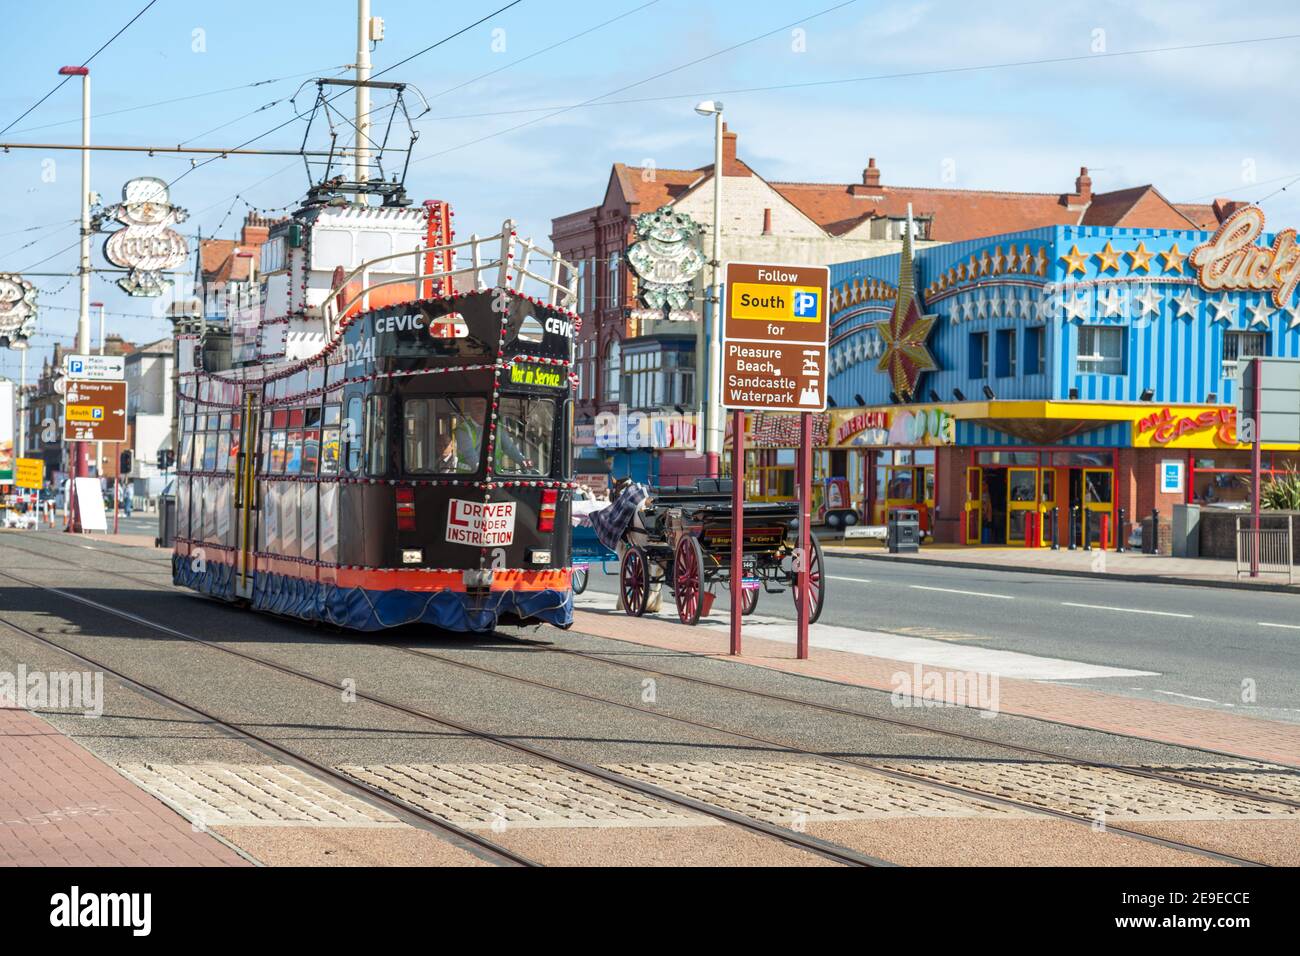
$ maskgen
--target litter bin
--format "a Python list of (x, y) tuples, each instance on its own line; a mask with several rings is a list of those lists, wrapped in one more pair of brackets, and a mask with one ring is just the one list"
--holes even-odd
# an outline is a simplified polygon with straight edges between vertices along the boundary
[(909, 509), (897, 509), (889, 513), (887, 524), (887, 546), (889, 553), (914, 553), (919, 550), (920, 534), (919, 511)]
[(160, 495), (159, 500), (159, 530), (155, 545), (165, 548), (172, 548), (176, 531), (176, 516), (177, 512), (176, 497), (172, 495)]

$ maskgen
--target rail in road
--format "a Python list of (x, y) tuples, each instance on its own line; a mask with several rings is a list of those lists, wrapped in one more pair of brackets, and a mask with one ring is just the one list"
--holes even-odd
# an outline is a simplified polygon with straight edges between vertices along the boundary
[[(1071, 765), (1104, 769), (1248, 801), (1300, 808), (1300, 801), (1137, 768), (1009, 743), (1003, 740), (866, 713), (846, 708), (648, 667), (574, 649), (550, 647), (543, 643), (502, 636), (540, 652), (566, 654), (604, 665), (702, 685), (728, 693), (741, 694), (869, 722), (922, 731), (970, 743), (979, 743), (1021, 755)], [(388, 643), (366, 643), (463, 669), (526, 684), (553, 693), (584, 699), (593, 703), (636, 711), (658, 720), (669, 720), (804, 756), (840, 763), (874, 774), (1081, 825), (1095, 826), (1092, 818), (972, 788), (937, 782), (923, 775), (849, 759), (799, 746), (788, 740), (773, 739), (622, 702), (432, 653), (418, 648)], [(453, 728), (471, 735), (608, 781), (718, 818), (719, 809), (657, 787), (639, 784), (618, 774), (461, 724), (449, 718), (369, 695), (359, 695), (374, 703)], [(167, 633), (336, 690), (337, 682), (212, 642), (101, 603), (4, 573), (7, 577)], [(1109, 830), (1170, 848), (1207, 855), (1226, 862), (1249, 866), (1258, 862), (1187, 842), (1156, 836), (1108, 823)], [(773, 825), (721, 811), (726, 822), (761, 828), (761, 832), (831, 856), (836, 850), (820, 841), (809, 847), (809, 838)], [(81, 569), (125, 579), (156, 589), (159, 583), (116, 571), (79, 565)], [(162, 571), (163, 562), (131, 555), (122, 555)], [(835, 857), (841, 862), (880, 864), (882, 861), (859, 858)], [(46, 553), (17, 548), (48, 557)]]

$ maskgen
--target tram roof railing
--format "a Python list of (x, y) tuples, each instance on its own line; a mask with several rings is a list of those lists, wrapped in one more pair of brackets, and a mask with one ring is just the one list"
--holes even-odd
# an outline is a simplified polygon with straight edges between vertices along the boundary
[[(449, 279), (459, 286), (459, 280), (469, 280), (477, 292), (492, 288), (506, 288), (523, 293), (526, 280), (531, 280), (541, 286), (548, 305), (572, 309), (577, 303), (579, 274), (577, 266), (526, 238), (517, 237), (514, 220), (506, 219), (500, 233), (485, 238), (473, 233), (468, 240), (425, 247), (367, 260), (334, 284), (320, 306), (327, 342), (346, 324), (348, 311), (360, 302), (364, 309), (367, 296), (377, 288), (415, 282), (417, 286)], [(401, 259), (413, 255), (416, 264), (414, 272), (367, 284), (365, 276), (377, 264)], [(448, 262), (447, 252), (451, 266), (425, 271), (424, 263), (429, 256), (436, 263)], [(348, 285), (359, 276), (363, 279), (363, 288), (346, 298)], [(470, 263), (460, 267), (456, 261), (466, 250)], [(536, 259), (544, 273), (531, 267)], [(485, 259), (484, 247), (495, 257)], [(346, 317), (340, 325), (339, 316)]]

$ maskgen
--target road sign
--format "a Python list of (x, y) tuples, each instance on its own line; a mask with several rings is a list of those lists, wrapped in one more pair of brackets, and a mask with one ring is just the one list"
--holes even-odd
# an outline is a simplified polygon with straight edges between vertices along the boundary
[(63, 369), (69, 378), (86, 381), (122, 381), (125, 377), (125, 358), (121, 356), (79, 355), (64, 355)]
[(123, 442), (127, 440), (127, 383), (112, 381), (89, 381), (69, 379), (64, 405), (64, 439), (68, 441), (94, 441)]
[[(1253, 420), (1260, 442), (1300, 443), (1300, 359), (1258, 358), (1238, 362), (1237, 391), (1238, 435), (1243, 431), (1242, 424), (1247, 420)], [(1259, 415), (1256, 415), (1255, 389), (1256, 376), (1259, 376)]]
[(829, 268), (821, 266), (727, 263), (725, 271), (725, 303), (721, 349), (721, 405), (734, 409), (803, 411), (823, 411), (826, 407), (829, 321), (827, 308)]
[(16, 487), (30, 489), (39, 489), (43, 486), (45, 461), (41, 459), (23, 458), (17, 458), (16, 463), (15, 479), (14, 483)]

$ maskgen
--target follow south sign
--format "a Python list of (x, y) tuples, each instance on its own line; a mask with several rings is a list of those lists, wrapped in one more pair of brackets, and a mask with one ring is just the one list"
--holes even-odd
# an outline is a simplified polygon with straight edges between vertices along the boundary
[(827, 358), (829, 329), (826, 308), (829, 280), (828, 267), (727, 263), (725, 270), (725, 308), (723, 318), (720, 403), (727, 408), (758, 410), (823, 411), (826, 407)]

